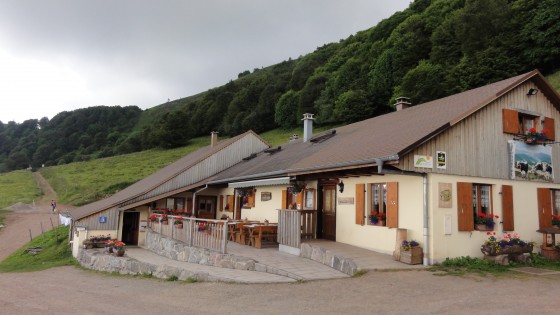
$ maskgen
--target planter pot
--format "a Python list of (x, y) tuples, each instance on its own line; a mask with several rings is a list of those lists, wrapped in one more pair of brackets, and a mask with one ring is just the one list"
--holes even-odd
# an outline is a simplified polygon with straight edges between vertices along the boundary
[(541, 246), (541, 255), (545, 258), (551, 260), (560, 260), (560, 252), (556, 249), (553, 247), (549, 247)]
[(486, 224), (476, 224), (475, 226), (475, 230), (484, 231), (493, 231), (493, 228), (488, 227)]
[(416, 246), (407, 251), (402, 250), (401, 253), (400, 260), (401, 262), (414, 265), (415, 264), (422, 264), (423, 260), (423, 251), (421, 247), (417, 246)]
[(125, 250), (124, 248), (118, 248), (116, 252), (116, 256), (120, 257), (124, 256)]
[(183, 224), (175, 224), (176, 228), (179, 229), (183, 229)]
[(380, 220), (374, 225), (379, 226), (385, 226), (385, 220)]
[(499, 247), (497, 248), (485, 245), (481, 245), (481, 251), (484, 255), (489, 256), (508, 255), (513, 254), (518, 255), (516, 254), (530, 253), (534, 250), (532, 245), (524, 245), (526, 246), (516, 245), (511, 246)]
[(166, 225), (168, 225), (168, 221), (162, 221), (161, 224)]

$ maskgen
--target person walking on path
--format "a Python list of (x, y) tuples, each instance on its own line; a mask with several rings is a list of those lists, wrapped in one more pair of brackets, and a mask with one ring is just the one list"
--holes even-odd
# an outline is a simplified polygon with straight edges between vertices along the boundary
[(51, 200), (51, 212), (49, 213), (53, 214), (55, 212), (56, 208), (56, 202), (55, 200)]

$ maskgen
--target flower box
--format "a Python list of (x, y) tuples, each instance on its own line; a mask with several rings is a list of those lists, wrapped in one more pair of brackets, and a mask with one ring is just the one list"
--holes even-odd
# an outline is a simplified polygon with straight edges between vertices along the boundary
[(523, 246), (521, 245), (516, 245), (501, 247), (492, 246), (484, 245), (481, 246), (481, 251), (484, 255), (489, 256), (493, 256), (509, 254), (514, 254), (531, 253), (533, 250), (533, 245), (528, 244)]
[(482, 231), (493, 231), (493, 228), (488, 227), (486, 224), (476, 224), (475, 226), (475, 230)]
[(416, 264), (422, 264), (423, 260), (423, 251), (422, 247), (416, 246), (410, 249), (410, 250), (401, 252), (400, 260), (401, 262), (413, 265)]

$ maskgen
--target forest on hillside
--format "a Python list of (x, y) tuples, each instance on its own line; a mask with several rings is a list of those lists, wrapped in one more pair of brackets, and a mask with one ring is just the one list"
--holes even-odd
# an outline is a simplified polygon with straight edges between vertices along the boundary
[(409, 96), (415, 105), (490, 83), (536, 69), (547, 75), (560, 69), (560, 0), (414, 0), (406, 10), (396, 13), (371, 28), (334, 43), (327, 44), (306, 55), (263, 68), (241, 71), (237, 79), (199, 94), (164, 104), (142, 111), (136, 107), (96, 107), (61, 113), (51, 119), (29, 120), (21, 124), (0, 122), (0, 172), (44, 164), (53, 165), (143, 150), (156, 147), (170, 148), (186, 145), (190, 139), (216, 130), (223, 136), (232, 136), (251, 129), (258, 133), (277, 128), (290, 128), (298, 125), (303, 112), (316, 113), (316, 124), (323, 125), (350, 123), (393, 111), (392, 101), (399, 96)]

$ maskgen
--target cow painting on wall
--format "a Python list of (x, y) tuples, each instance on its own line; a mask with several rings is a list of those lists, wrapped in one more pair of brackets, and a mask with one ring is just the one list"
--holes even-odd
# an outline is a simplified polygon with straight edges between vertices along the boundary
[(552, 148), (548, 146), (527, 144), (522, 142), (511, 141), (509, 144), (512, 159), (511, 168), (511, 175), (512, 179), (517, 179), (543, 181), (552, 182), (553, 180), (552, 152)]

